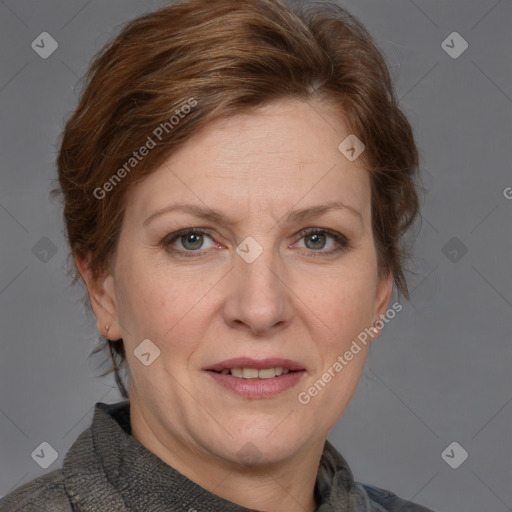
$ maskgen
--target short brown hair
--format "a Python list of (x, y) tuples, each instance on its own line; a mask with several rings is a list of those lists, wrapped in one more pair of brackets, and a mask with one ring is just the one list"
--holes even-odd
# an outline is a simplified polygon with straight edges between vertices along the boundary
[[(57, 160), (59, 185), (64, 201), (64, 215), (71, 255), (90, 259), (90, 270), (95, 277), (109, 269), (120, 233), (127, 191), (156, 169), (200, 128), (217, 119), (244, 113), (278, 99), (324, 100), (339, 108), (349, 130), (365, 143), (366, 149), (360, 157), (370, 174), (372, 198), (372, 225), (380, 276), (392, 272), (398, 292), (409, 298), (403, 264), (410, 255), (403, 242), (403, 236), (418, 214), (419, 202), (414, 176), (418, 169), (418, 153), (410, 124), (399, 108), (386, 63), (367, 30), (358, 20), (336, 4), (314, 3), (304, 7), (287, 6), (275, 0), (191, 0), (171, 4), (130, 21), (117, 36), (96, 55), (86, 75), (85, 85), (77, 108), (66, 123)], [(126, 363), (122, 340), (104, 340), (110, 350), (113, 366), (116, 379), (123, 395), (128, 395), (119, 380), (118, 369)], [(148, 136), (156, 143), (144, 158), (127, 167), (135, 151), (149, 143)], [(159, 139), (154, 135), (156, 127), (163, 127)], [(74, 283), (80, 275), (73, 264)], [(182, 115), (187, 104), (195, 106)]]

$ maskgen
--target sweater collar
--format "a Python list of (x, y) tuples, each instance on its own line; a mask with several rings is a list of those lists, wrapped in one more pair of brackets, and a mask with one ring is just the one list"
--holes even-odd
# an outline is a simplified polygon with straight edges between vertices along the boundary
[[(114, 512), (162, 512), (166, 511), (205, 512), (251, 512), (251, 510), (217, 496), (180, 473), (146, 448), (131, 435), (129, 400), (114, 404), (96, 403), (92, 425), (79, 436), (66, 455), (63, 464), (63, 472), (67, 491), (77, 511), (82, 512), (100, 512), (107, 510)], [(314, 512), (367, 512), (371, 510), (365, 493), (360, 485), (354, 482), (352, 473), (345, 460), (326, 439), (318, 470), (315, 491), (318, 505)]]

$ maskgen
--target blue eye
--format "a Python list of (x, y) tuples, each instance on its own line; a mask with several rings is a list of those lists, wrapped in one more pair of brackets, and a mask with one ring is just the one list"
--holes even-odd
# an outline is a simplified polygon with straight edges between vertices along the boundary
[[(305, 244), (307, 249), (311, 249), (310, 254), (314, 256), (325, 256), (347, 250), (351, 247), (348, 239), (340, 233), (325, 229), (313, 228), (308, 228), (300, 232), (301, 240), (311, 241), (311, 244)], [(331, 248), (327, 250), (320, 250), (325, 248), (326, 242), (330, 238), (332, 241)]]
[[(179, 231), (168, 236), (162, 241), (161, 245), (172, 254), (178, 257), (199, 257), (205, 254), (206, 250), (210, 248), (215, 247), (215, 243), (209, 234), (204, 229), (191, 229), (193, 228)], [(348, 250), (351, 246), (349, 240), (342, 234), (331, 230), (316, 228), (307, 228), (299, 233), (300, 238), (299, 241), (306, 240), (306, 250), (308, 250), (308, 255), (317, 256), (326, 256)], [(213, 241), (209, 247), (204, 248), (205, 237)], [(331, 239), (331, 247), (327, 250), (323, 250)], [(175, 244), (179, 242), (182, 245), (176, 249)]]
[[(186, 229), (170, 235), (171, 238), (167, 238), (164, 242), (165, 247), (176, 253), (180, 253), (184, 256), (196, 256), (196, 254), (186, 254), (189, 253), (197, 253), (200, 249), (204, 249), (203, 245), (205, 236), (209, 238), (211, 237), (203, 230)], [(183, 249), (176, 249), (171, 246), (178, 241), (180, 242)]]

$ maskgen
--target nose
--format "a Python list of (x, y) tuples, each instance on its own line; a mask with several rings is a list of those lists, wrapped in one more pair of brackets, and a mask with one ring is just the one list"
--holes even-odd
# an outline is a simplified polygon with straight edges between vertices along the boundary
[(273, 335), (290, 324), (293, 313), (293, 293), (290, 286), (285, 266), (276, 251), (265, 249), (254, 261), (249, 262), (235, 253), (232, 271), (229, 277), (229, 289), (223, 309), (225, 321), (232, 328), (246, 331), (260, 337)]

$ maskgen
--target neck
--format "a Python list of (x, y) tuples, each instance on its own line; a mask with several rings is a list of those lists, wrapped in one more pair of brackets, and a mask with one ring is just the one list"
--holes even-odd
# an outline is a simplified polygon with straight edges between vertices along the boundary
[(317, 506), (314, 496), (314, 491), (318, 467), (325, 440), (317, 441), (287, 459), (279, 462), (249, 465), (236, 463), (222, 458), (208, 451), (206, 447), (191, 443), (174, 435), (153, 420), (150, 425), (139, 407), (131, 407), (130, 419), (132, 434), (139, 442), (169, 465), (191, 480), (216, 495), (249, 509), (255, 509), (262, 512), (313, 512)]

